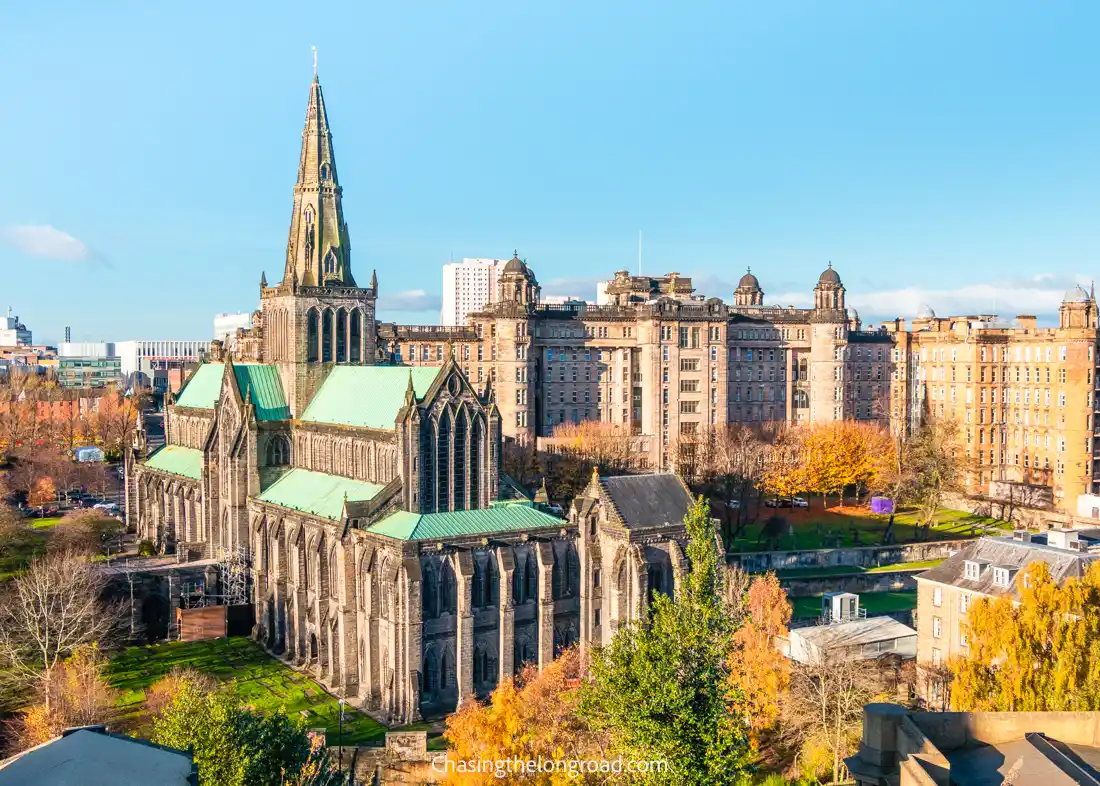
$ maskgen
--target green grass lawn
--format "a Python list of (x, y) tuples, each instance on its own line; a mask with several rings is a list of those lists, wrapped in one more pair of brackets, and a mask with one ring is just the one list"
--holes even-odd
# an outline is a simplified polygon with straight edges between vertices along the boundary
[[(764, 519), (772, 515), (780, 516), (789, 521), (791, 532), (779, 538), (778, 550), (808, 550), (824, 548), (881, 545), (889, 520), (889, 515), (872, 514), (868, 508), (844, 507), (821, 509), (819, 500), (813, 499), (811, 509), (760, 509), (760, 521), (751, 525), (733, 542), (732, 551), (749, 552), (764, 550), (765, 544), (761, 540)], [(935, 540), (957, 539), (971, 537), (973, 533), (981, 534), (986, 527), (1006, 532), (1013, 528), (1008, 523), (962, 511), (942, 509), (937, 513), (934, 524), (926, 534), (926, 539)], [(896, 513), (893, 533), (895, 544), (915, 542), (921, 534), (916, 511), (906, 510)]]
[[(915, 590), (894, 592), (880, 592), (860, 594), (860, 606), (867, 609), (868, 615), (872, 616), (915, 609), (917, 604), (917, 594)], [(821, 615), (821, 596), (792, 598), (792, 619), (815, 619)]]
[[(305, 721), (310, 728), (326, 728), (328, 744), (338, 744), (338, 701), (327, 693), (312, 679), (289, 668), (248, 639), (239, 637), (195, 642), (175, 642), (146, 647), (131, 647), (118, 654), (109, 664), (107, 675), (112, 686), (120, 692), (119, 708), (129, 732), (150, 734), (149, 721), (142, 711), (146, 689), (177, 666), (193, 668), (215, 678), (238, 696), (245, 703), (260, 711), (283, 711), (293, 717), (301, 717), (302, 711), (309, 711)], [(364, 745), (380, 739), (387, 729), (366, 715), (346, 707), (342, 741), (346, 745)]]
[(776, 571), (777, 577), (783, 579), (812, 578), (836, 576), (883, 573), (892, 572), (902, 570), (924, 570), (935, 566), (941, 563), (942, 559), (927, 560), (901, 563), (865, 568), (857, 566), (835, 565), (815, 567), (793, 568)]
[(60, 517), (24, 519), (25, 527), (20, 527), (12, 537), (11, 543), (0, 558), (0, 582), (6, 581), (20, 572), (31, 559), (44, 553), (49, 530), (60, 521)]

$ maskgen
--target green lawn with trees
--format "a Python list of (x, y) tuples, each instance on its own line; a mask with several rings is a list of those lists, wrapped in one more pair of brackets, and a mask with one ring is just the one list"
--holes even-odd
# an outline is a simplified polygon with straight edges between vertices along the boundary
[[(106, 671), (108, 683), (120, 692), (119, 709), (129, 732), (148, 737), (152, 730), (143, 709), (147, 691), (156, 681), (172, 672), (173, 668), (190, 668), (212, 677), (239, 697), (242, 703), (262, 712), (282, 711), (293, 717), (302, 717), (309, 728), (327, 728), (329, 744), (336, 744), (339, 726), (337, 699), (325, 692), (317, 682), (289, 668), (247, 638), (229, 638), (195, 642), (175, 642), (146, 647), (130, 647), (113, 657)], [(344, 745), (363, 745), (381, 739), (387, 729), (366, 715), (346, 707), (343, 728)]]
[[(881, 545), (889, 523), (890, 515), (872, 514), (868, 508), (847, 506), (824, 509), (817, 506), (817, 500), (811, 500), (811, 509), (765, 508), (760, 511), (761, 520), (745, 527), (740, 536), (733, 541), (731, 551), (744, 553), (766, 550), (806, 550)], [(895, 543), (959, 539), (977, 536), (988, 530), (992, 534), (1003, 534), (1012, 528), (1009, 523), (963, 511), (944, 509), (938, 511), (930, 528), (923, 530), (919, 522), (921, 514), (915, 508), (901, 511), (894, 515), (893, 538)]]

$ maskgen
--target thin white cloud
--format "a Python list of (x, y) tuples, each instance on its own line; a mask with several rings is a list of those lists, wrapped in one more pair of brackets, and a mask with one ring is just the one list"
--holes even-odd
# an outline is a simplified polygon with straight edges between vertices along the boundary
[(77, 238), (50, 225), (17, 225), (0, 229), (0, 240), (27, 255), (41, 259), (78, 263), (96, 261), (96, 256), (86, 244)]
[(378, 299), (378, 308), (394, 311), (405, 311), (409, 312), (422, 311), (439, 311), (442, 305), (441, 295), (433, 293), (429, 293), (421, 289), (393, 293), (380, 295)]
[(861, 312), (881, 318), (905, 317), (912, 318), (921, 306), (927, 304), (940, 316), (989, 314), (994, 313), (1007, 318), (1022, 314), (1049, 316), (1056, 315), (1067, 290), (1079, 283), (1088, 290), (1089, 284), (1074, 278), (1049, 274), (1039, 274), (1027, 279), (963, 285), (953, 289), (909, 287), (873, 292), (848, 291), (848, 303)]

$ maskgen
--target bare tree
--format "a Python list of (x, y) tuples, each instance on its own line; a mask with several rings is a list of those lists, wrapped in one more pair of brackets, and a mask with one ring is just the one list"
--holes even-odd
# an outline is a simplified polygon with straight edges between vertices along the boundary
[(906, 501), (917, 506), (921, 522), (926, 530), (934, 521), (935, 515), (943, 503), (945, 495), (957, 490), (961, 484), (964, 466), (957, 453), (959, 429), (958, 422), (952, 419), (930, 418), (906, 443), (904, 451), (904, 463), (906, 470), (904, 497)]
[(119, 624), (118, 610), (102, 599), (107, 579), (83, 558), (70, 552), (52, 554), (33, 560), (25, 571), (10, 582), (0, 602), (0, 661), (5, 677), (26, 687), (47, 680), (59, 663), (83, 645), (103, 642), (112, 638)]
[(792, 670), (789, 694), (783, 710), (782, 732), (788, 743), (802, 752), (812, 747), (832, 754), (832, 783), (840, 783), (844, 776), (842, 759), (854, 751), (860, 733), (864, 706), (882, 693), (885, 685), (877, 662), (860, 660), (841, 647), (826, 650), (810, 663), (800, 664)]

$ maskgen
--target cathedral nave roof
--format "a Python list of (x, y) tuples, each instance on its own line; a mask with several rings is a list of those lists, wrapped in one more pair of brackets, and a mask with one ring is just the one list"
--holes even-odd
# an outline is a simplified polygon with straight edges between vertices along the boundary
[(301, 421), (390, 430), (394, 429), (398, 412), (403, 405), (411, 373), (414, 392), (418, 398), (423, 397), (442, 370), (441, 367), (375, 366), (338, 366), (331, 371), (302, 414)]
[(259, 501), (341, 522), (344, 516), (344, 502), (361, 502), (370, 500), (383, 489), (382, 485), (299, 468), (292, 468), (257, 497)]

